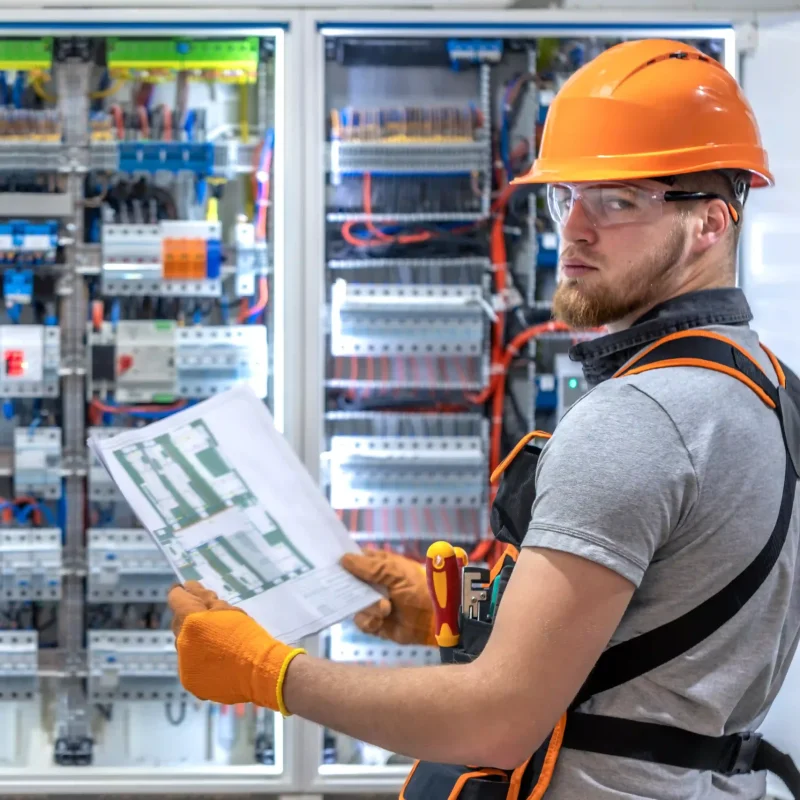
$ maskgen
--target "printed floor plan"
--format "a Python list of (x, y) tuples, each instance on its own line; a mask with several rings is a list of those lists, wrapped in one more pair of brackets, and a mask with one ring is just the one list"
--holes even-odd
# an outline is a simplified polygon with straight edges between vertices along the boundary
[(313, 569), (313, 565), (293, 546), (279, 526), (259, 503), (247, 484), (220, 453), (218, 443), (204, 421), (195, 420), (167, 434), (126, 446), (114, 453), (120, 464), (138, 487), (163, 522), (163, 526), (154, 532), (159, 542), (179, 564), (183, 579), (200, 581), (230, 602), (244, 600)]

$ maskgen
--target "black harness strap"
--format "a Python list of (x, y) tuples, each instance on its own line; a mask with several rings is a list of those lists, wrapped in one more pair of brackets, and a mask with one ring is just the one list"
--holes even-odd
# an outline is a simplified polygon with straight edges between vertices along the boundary
[[(763, 583), (779, 557), (787, 534), (792, 512), (796, 479), (790, 458), (787, 463), (779, 513), (771, 534), (761, 551), (749, 565), (725, 587), (700, 605), (678, 618), (653, 630), (607, 649), (601, 656), (572, 705), (573, 709), (589, 698), (634, 679), (678, 657), (699, 644), (737, 614)], [(683, 337), (666, 340), (632, 365), (634, 369), (675, 360), (700, 359), (743, 373), (740, 364), (746, 361), (751, 368), (744, 374), (766, 394), (778, 410), (779, 398), (777, 389), (758, 368), (729, 343), (704, 336)]]
[[(568, 714), (563, 747), (731, 775), (766, 769), (775, 773), (786, 783), (796, 797), (800, 798), (800, 774), (790, 758), (762, 740), (758, 733), (749, 732), (720, 737), (704, 736), (670, 726), (577, 712), (576, 708), (592, 696), (619, 686), (667, 663), (689, 651), (723, 626), (739, 612), (764, 583), (780, 556), (790, 524), (798, 479), (785, 430), (786, 463), (780, 507), (773, 529), (767, 541), (751, 563), (726, 586), (691, 611), (653, 630), (610, 648), (603, 653), (572, 705)], [(776, 388), (756, 364), (730, 342), (706, 336), (699, 331), (690, 336), (670, 337), (657, 344), (619, 375), (663, 367), (687, 365), (717, 367), (729, 374), (746, 376), (754, 391), (773, 407), (784, 427), (781, 405), (793, 402), (785, 390)], [(793, 374), (787, 373), (787, 381), (798, 381)]]

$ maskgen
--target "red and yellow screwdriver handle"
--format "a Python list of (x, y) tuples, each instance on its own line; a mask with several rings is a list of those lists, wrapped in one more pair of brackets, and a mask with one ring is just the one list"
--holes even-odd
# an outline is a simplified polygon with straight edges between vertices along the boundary
[(435, 626), (435, 639), (440, 647), (454, 647), (458, 645), (460, 638), (459, 621), (460, 607), (462, 556), (456, 553), (456, 549), (447, 542), (440, 541), (432, 544), (427, 550), (426, 563), (426, 574), (429, 592), (433, 602)]

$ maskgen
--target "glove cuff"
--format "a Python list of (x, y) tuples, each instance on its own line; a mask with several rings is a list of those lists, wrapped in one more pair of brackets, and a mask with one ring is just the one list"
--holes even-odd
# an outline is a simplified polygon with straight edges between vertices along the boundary
[(281, 667), (276, 685), (276, 697), (278, 710), (284, 718), (291, 716), (291, 712), (286, 708), (283, 696), (283, 689), (288, 668), (294, 658), (299, 655), (303, 655), (307, 654), (305, 649), (301, 648), (295, 648), (288, 653), (285, 658)]

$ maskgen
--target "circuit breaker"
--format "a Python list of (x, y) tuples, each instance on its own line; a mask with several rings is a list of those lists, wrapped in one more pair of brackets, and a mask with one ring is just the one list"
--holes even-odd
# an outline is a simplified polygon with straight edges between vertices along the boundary
[[(105, 467), (91, 449), (87, 448), (88, 468), (88, 499), (93, 502), (104, 503), (114, 503), (123, 501), (122, 495)], [(87, 438), (109, 438), (127, 429), (114, 426), (87, 428)]]
[(52, 397), (58, 395), (60, 359), (60, 329), (56, 326), (30, 325), (0, 325), (0, 396), (8, 398), (43, 397)]
[(58, 499), (62, 492), (62, 433), (60, 427), (28, 427), (14, 429), (14, 487), (17, 495), (27, 494), (48, 499)]
[(180, 685), (177, 672), (177, 655), (174, 636), (170, 630), (89, 630), (88, 635), (88, 655), (89, 663), (88, 694), (93, 702), (104, 703), (116, 700), (168, 700), (184, 698), (188, 695)]
[(0, 702), (16, 702), (33, 699), (38, 692), (39, 681), (38, 674), (38, 636), (36, 631), (0, 631)]
[(62, 549), (62, 534), (58, 528), (20, 528), (0, 529), (0, 603), (57, 600), (61, 595)]
[(168, 591), (177, 579), (170, 565), (147, 531), (140, 529), (97, 528), (87, 530), (89, 559), (87, 598), (89, 602), (101, 602), (134, 603), (138, 602), (165, 603)]

